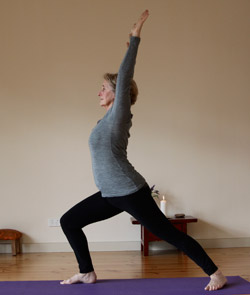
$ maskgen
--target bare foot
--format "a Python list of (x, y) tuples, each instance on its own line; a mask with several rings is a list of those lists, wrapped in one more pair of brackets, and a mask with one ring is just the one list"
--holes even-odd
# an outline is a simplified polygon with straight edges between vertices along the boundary
[(93, 283), (95, 283), (97, 278), (97, 277), (94, 271), (93, 272), (87, 273), (79, 273), (73, 276), (69, 279), (65, 280), (59, 283), (62, 284), (67, 284), (84, 283), (88, 284)]
[(223, 288), (227, 281), (226, 277), (224, 276), (220, 270), (217, 270), (215, 273), (210, 276), (211, 279), (209, 283), (205, 288), (206, 291), (212, 291), (217, 290)]
[[(133, 26), (131, 30), (131, 33), (129, 34), (130, 38), (131, 36), (140, 37), (141, 30), (144, 23), (148, 17), (149, 15), (149, 11), (147, 10), (145, 10), (142, 14), (138, 20)], [(129, 42), (127, 42), (127, 46), (129, 46)]]

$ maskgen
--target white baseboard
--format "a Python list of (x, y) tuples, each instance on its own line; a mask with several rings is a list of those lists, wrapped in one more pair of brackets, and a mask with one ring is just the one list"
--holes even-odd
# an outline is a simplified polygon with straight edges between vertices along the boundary
[[(135, 241), (133, 242), (89, 242), (89, 249), (94, 252), (97, 251), (133, 251), (140, 250), (140, 242)], [(67, 243), (23, 243), (21, 247), (22, 247), (22, 251), (23, 253), (56, 252), (72, 252), (72, 250), (69, 244)], [(11, 253), (11, 244), (7, 244), (6, 242), (4, 243), (0, 243), (0, 253)]]
[[(89, 247), (90, 251), (140, 251), (141, 247), (139, 241), (133, 241), (129, 242), (90, 242)], [(63, 252), (73, 252), (68, 243), (22, 243), (22, 252), (24, 253)], [(245, 247), (250, 247), (250, 238), (230, 238), (226, 239), (196, 239), (204, 248), (222, 248)], [(174, 247), (165, 242), (150, 242), (150, 250), (164, 250), (175, 249)], [(0, 253), (11, 253), (11, 244), (4, 242), (0, 244)]]
[[(250, 238), (224, 238), (220, 239), (197, 239), (197, 241), (202, 247), (206, 249), (213, 248), (229, 248), (246, 247), (250, 247)], [(161, 242), (151, 242), (149, 248), (151, 250), (166, 250), (175, 249), (175, 247), (163, 241), (159, 241)]]

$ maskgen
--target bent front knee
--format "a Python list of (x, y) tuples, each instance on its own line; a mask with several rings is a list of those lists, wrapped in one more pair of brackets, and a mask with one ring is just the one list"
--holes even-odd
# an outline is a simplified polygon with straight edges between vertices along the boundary
[(73, 224), (75, 224), (74, 216), (73, 216), (67, 212), (60, 218), (60, 224), (62, 229), (67, 229), (77, 227)]
[(67, 221), (66, 214), (65, 214), (60, 218), (60, 222), (61, 228), (63, 228), (67, 227), (68, 223)]
[(87, 225), (89, 223), (86, 223), (84, 218), (82, 217), (76, 216), (78, 215), (71, 214), (68, 212), (66, 212), (60, 219), (60, 223), (61, 227), (63, 230), (72, 229), (81, 229)]

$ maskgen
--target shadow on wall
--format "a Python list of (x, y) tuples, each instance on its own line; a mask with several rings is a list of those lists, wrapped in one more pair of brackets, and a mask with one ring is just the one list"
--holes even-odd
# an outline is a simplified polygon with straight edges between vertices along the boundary
[[(245, 237), (245, 232), (239, 228), (233, 229), (229, 227), (224, 219), (223, 213), (222, 211), (222, 215), (218, 215), (215, 219), (207, 221), (202, 218), (201, 212), (195, 211), (193, 210), (183, 209), (183, 204), (180, 199), (175, 197), (174, 195), (169, 192), (164, 194), (167, 201), (167, 217), (173, 217), (177, 213), (184, 213), (187, 217), (187, 215), (191, 215), (198, 218), (198, 222), (188, 224), (188, 234), (194, 238), (204, 242), (205, 247), (218, 247), (231, 243), (230, 240), (238, 240), (234, 237)], [(168, 247), (164, 246), (164, 241), (162, 244), (158, 242), (153, 242), (155, 243), (151, 243), (151, 249), (160, 250), (168, 249), (173, 249), (172, 247)], [(162, 199), (162, 195), (160, 195), (159, 198), (154, 198), (155, 201), (160, 208), (160, 202)], [(224, 222), (224, 226), (219, 224), (223, 224)], [(226, 243), (225, 240), (229, 240)]]
[[(192, 223), (188, 224), (188, 234), (195, 239), (200, 243), (202, 247), (207, 248), (222, 248), (235, 247), (239, 247), (239, 243), (243, 246), (247, 247), (249, 242), (248, 239), (238, 239), (232, 238), (232, 234), (231, 232), (220, 227), (204, 221), (199, 219), (198, 218), (198, 223)], [(149, 243), (149, 250), (158, 251), (162, 251), (177, 250), (177, 248), (168, 243), (164, 241), (158, 241)], [(203, 238), (202, 234), (203, 234), (207, 237)], [(212, 233), (210, 237), (208, 233)], [(243, 245), (244, 243), (247, 245)]]
[[(195, 238), (204, 239), (209, 240), (210, 239), (214, 241), (217, 239), (238, 239), (234, 236), (243, 237), (246, 235), (243, 232), (242, 235), (239, 228), (237, 231), (234, 231), (229, 228), (217, 225), (216, 220), (211, 221), (213, 222), (208, 222), (198, 218), (198, 222), (195, 227), (195, 225), (191, 223), (188, 227), (190, 235)], [(220, 216), (219, 215), (218, 218), (218, 222), (220, 218)]]

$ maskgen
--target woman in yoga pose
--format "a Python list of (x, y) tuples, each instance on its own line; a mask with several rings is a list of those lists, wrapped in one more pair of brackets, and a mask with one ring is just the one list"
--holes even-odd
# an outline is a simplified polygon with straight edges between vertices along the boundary
[(217, 267), (198, 243), (189, 236), (177, 230), (168, 220), (160, 210), (151, 196), (151, 191), (144, 178), (134, 168), (127, 159), (127, 149), (129, 134), (132, 123), (131, 105), (135, 103), (138, 92), (133, 76), (137, 53), (140, 41), (140, 35), (142, 27), (149, 15), (148, 9), (146, 10), (132, 28), (130, 35), (130, 40), (127, 44), (128, 48), (119, 70), (118, 74), (105, 74), (102, 88), (98, 95), (100, 99), (100, 105), (106, 109), (106, 114), (97, 124), (91, 133), (89, 140), (94, 178), (99, 191), (76, 205), (62, 216), (61, 221), (62, 228), (74, 252), (79, 265), (80, 272), (69, 279), (62, 281), (61, 284), (86, 283), (95, 283), (97, 278), (92, 264), (87, 241), (82, 229), (85, 225), (110, 218), (124, 211), (132, 215), (151, 232), (162, 239), (172, 244), (185, 253), (205, 271), (211, 278), (210, 282), (204, 289), (209, 290), (216, 290), (223, 287), (226, 283), (226, 279)]

